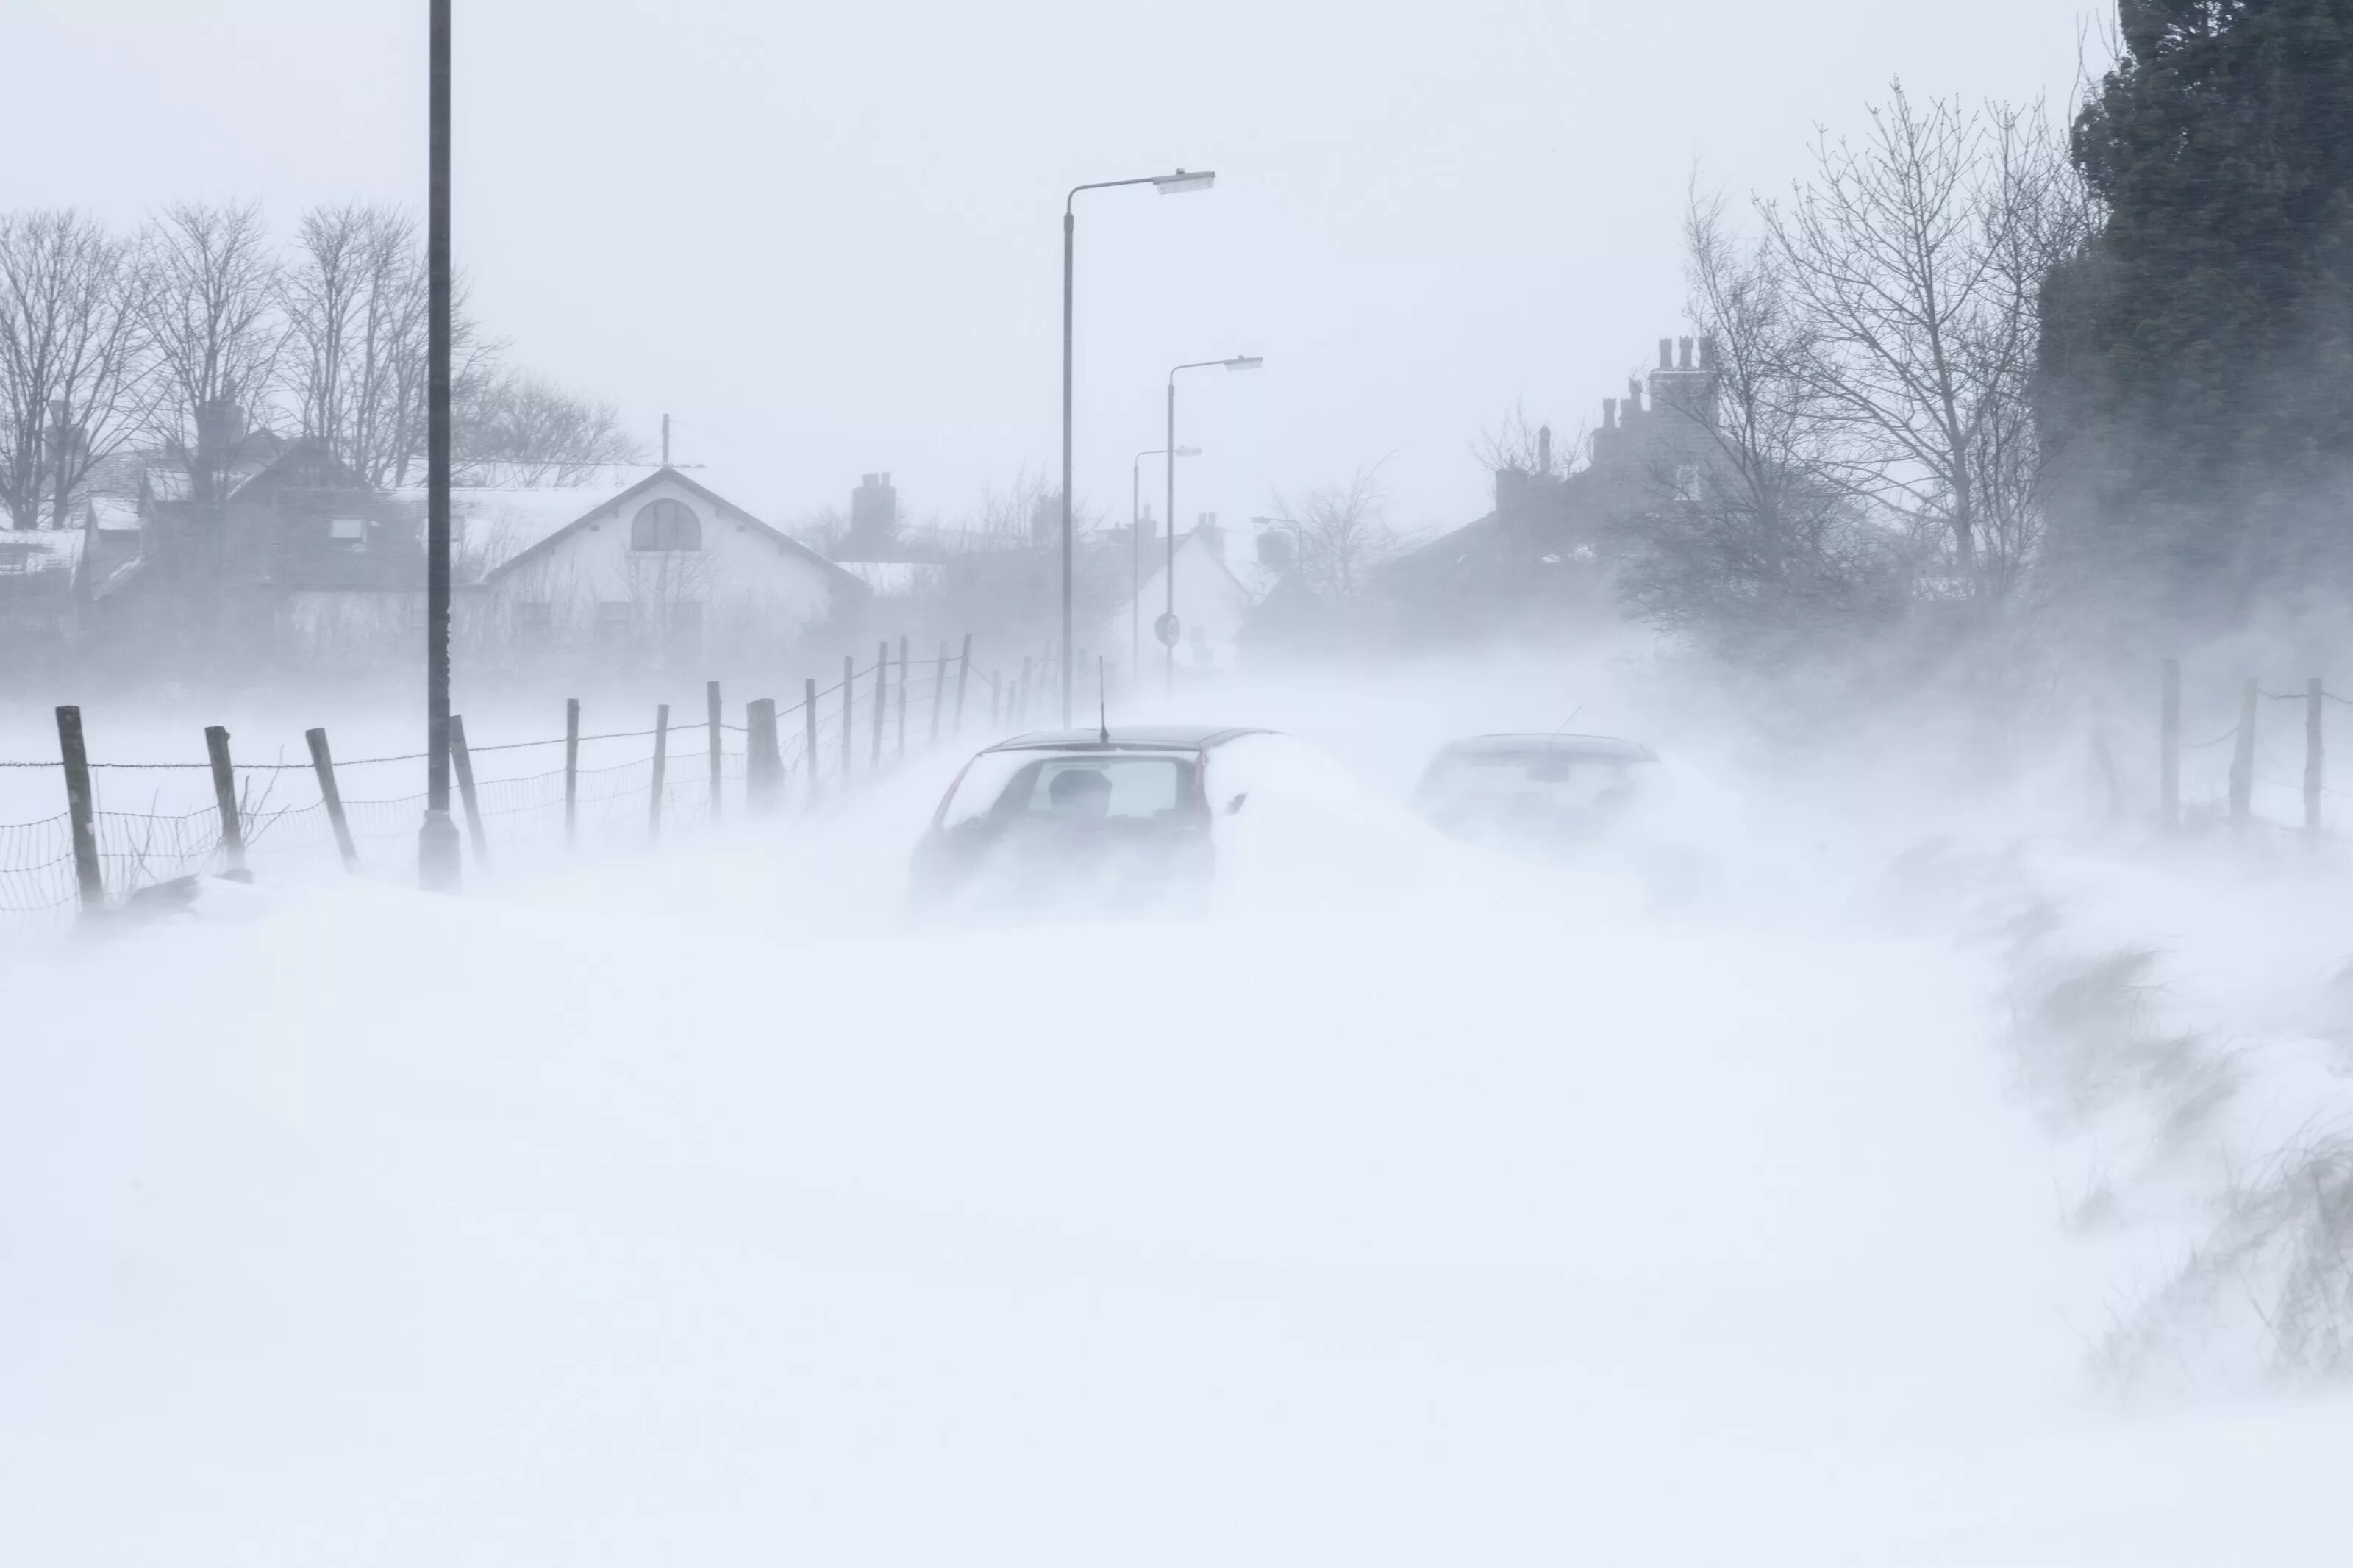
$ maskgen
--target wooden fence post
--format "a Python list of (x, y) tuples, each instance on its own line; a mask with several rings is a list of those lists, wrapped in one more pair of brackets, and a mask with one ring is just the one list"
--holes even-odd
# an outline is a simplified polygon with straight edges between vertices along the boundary
[(972, 635), (968, 632), (964, 634), (959, 661), (954, 733), (960, 737), (962, 719), (971, 668), (970, 659)]
[(941, 646), (936, 668), (928, 744), (934, 750), (939, 739), (947, 688), (948, 645), (944, 641)]
[(841, 773), (845, 793), (850, 781), (854, 749), (853, 701), (854, 687), (854, 656), (845, 655), (841, 685), (842, 700), (842, 754)]
[(657, 713), (650, 781), (649, 829), (649, 838), (658, 840), (660, 828), (666, 771), (667, 735), (669, 727), (670, 709), (669, 704), (659, 704)]
[(2237, 831), (2245, 832), (2252, 816), (2252, 795), (2259, 694), (2256, 679), (2244, 680), (2230, 772), (2230, 816)]
[(220, 822), (227, 878), (249, 881), (240, 810), (229, 746), (229, 734), (224, 726), (208, 726), (204, 732)]
[(707, 749), (711, 820), (715, 824), (721, 820), (723, 804), (723, 727), (720, 681), (706, 681), (706, 700), (708, 743)]
[(774, 809), (781, 783), (782, 765), (777, 732), (777, 720), (775, 700), (759, 699), (747, 705), (745, 773), (745, 799), (748, 809), (764, 814)]
[(818, 694), (815, 678), (805, 678), (804, 710), (805, 714), (805, 770), (807, 774), (808, 801), (814, 805), (819, 795)]
[(2180, 826), (2180, 672), (2179, 660), (2168, 658), (2163, 661), (2160, 708), (2160, 825), (2167, 833), (2178, 830)]
[(899, 640), (898, 656), (898, 674), (894, 752), (895, 759), (902, 761), (905, 756), (909, 674), (909, 639), (903, 633)]
[(1003, 683), (1000, 671), (991, 671), (989, 678), (991, 708), (989, 724), (992, 736), (1003, 727), (1000, 713)]
[(351, 833), (332, 759), (327, 733), (323, 728), (312, 728), (304, 732), (321, 794), (345, 870), (356, 874), (360, 868), (358, 853)]
[(76, 868), (79, 909), (84, 915), (101, 914), (105, 908), (104, 885), (94, 829), (94, 800), (80, 711), (78, 706), (58, 706), (56, 714), (68, 798), (72, 853)]
[(881, 760), (887, 708), (890, 650), (888, 640), (884, 639), (878, 648), (870, 772), (879, 772)]
[(565, 768), (565, 834), (567, 851), (576, 846), (577, 785), (580, 737), (580, 701), (576, 699), (566, 699)]
[(470, 840), (478, 865), (488, 866), (487, 838), (476, 793), (476, 785), (461, 716), (453, 714), (448, 721), (449, 750), (462, 805), (467, 819)]
[(2325, 691), (2321, 678), (2308, 678), (2306, 698), (2306, 753), (2303, 784), (2306, 832), (2316, 843), (2322, 833), (2322, 798), (2325, 789), (2325, 735), (2324, 714)]
[(1013, 721), (1017, 726), (1026, 722), (1029, 709), (1032, 666), (1032, 658), (1025, 655), (1017, 686), (1016, 708)]

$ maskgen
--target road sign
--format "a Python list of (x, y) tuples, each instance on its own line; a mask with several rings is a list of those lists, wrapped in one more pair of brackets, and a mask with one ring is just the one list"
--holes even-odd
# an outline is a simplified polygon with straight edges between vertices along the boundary
[(1165, 647), (1173, 648), (1178, 641), (1180, 633), (1180, 623), (1174, 612), (1166, 612), (1155, 619), (1155, 636)]

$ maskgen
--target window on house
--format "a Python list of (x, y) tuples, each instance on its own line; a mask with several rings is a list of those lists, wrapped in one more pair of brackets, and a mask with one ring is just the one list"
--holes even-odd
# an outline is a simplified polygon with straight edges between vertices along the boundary
[(518, 640), (527, 646), (544, 646), (551, 638), (553, 626), (552, 604), (548, 602), (522, 602), (517, 605), (515, 623)]
[(609, 649), (624, 647), (628, 641), (632, 626), (632, 605), (628, 601), (616, 602), (600, 602), (596, 608), (596, 630), (598, 646)]
[(364, 519), (353, 517), (333, 517), (329, 520), (329, 539), (333, 542), (356, 546), (364, 543), (366, 536), (366, 522)]
[(669, 650), (674, 658), (691, 658), (701, 655), (703, 642), (703, 605), (699, 602), (674, 603), (669, 609)]
[(663, 499), (649, 502), (637, 512), (631, 525), (631, 549), (637, 551), (695, 551), (701, 548), (701, 524), (694, 510), (676, 500)]

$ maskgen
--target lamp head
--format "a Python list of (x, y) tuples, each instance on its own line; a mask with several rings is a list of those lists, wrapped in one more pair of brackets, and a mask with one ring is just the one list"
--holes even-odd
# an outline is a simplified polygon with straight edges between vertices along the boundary
[(1214, 184), (1215, 174), (1209, 171), (1189, 172), (1180, 168), (1171, 174), (1155, 177), (1151, 182), (1159, 195), (1167, 195), (1207, 190)]
[(1179, 458), (1196, 457), (1201, 455), (1202, 449), (1196, 447), (1181, 447), (1175, 449), (1173, 456)]
[(1238, 356), (1222, 362), (1229, 372), (1253, 371), (1263, 367), (1264, 361), (1262, 356)]

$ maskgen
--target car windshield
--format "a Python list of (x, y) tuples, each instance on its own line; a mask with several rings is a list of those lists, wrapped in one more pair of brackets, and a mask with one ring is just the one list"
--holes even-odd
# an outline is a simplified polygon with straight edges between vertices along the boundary
[(1034, 752), (988, 752), (976, 759), (943, 810), (942, 826), (952, 827), (984, 817), (997, 823), (1142, 821), (1163, 819), (1195, 809), (1194, 761), (1190, 754), (1092, 752), (1041, 755)]
[(1457, 752), (1442, 757), (1433, 767), (1424, 793), (1441, 800), (1499, 799), (1571, 808), (1605, 805), (1627, 798), (1639, 782), (1640, 772), (1650, 764), (1634, 757), (1533, 751)]

